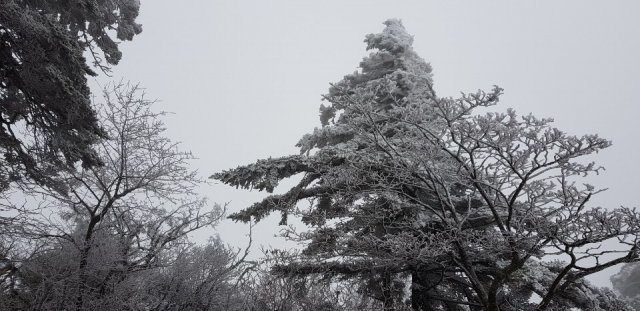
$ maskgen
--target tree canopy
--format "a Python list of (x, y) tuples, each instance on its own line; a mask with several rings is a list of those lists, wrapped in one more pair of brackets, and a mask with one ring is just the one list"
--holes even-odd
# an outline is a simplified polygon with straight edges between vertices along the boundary
[[(583, 277), (621, 263), (637, 260), (640, 217), (636, 211), (628, 208), (608, 209), (588, 206), (589, 198), (601, 191), (581, 182), (582, 177), (601, 171), (602, 167), (582, 159), (610, 146), (611, 142), (596, 135), (573, 136), (551, 126), (553, 120), (530, 115), (518, 116), (511, 108), (504, 112), (486, 112), (498, 102), (503, 89), (495, 87), (489, 92), (480, 91), (457, 98), (439, 97), (434, 90), (431, 66), (418, 56), (412, 48), (413, 39), (398, 20), (388, 20), (382, 33), (366, 36), (367, 49), (372, 51), (360, 64), (360, 70), (331, 85), (320, 109), (321, 127), (302, 137), (298, 144), (301, 154), (267, 159), (214, 174), (213, 178), (235, 187), (272, 192), (283, 179), (299, 175), (301, 181), (282, 194), (274, 194), (229, 217), (242, 222), (259, 221), (273, 212), (281, 212), (283, 225), (290, 214), (298, 215), (309, 228), (306, 232), (289, 232), (292, 238), (307, 242), (303, 251), (286, 264), (276, 266), (273, 271), (282, 275), (306, 275), (317, 274), (362, 279), (365, 292), (381, 302), (385, 310), (393, 310), (404, 303), (404, 284), (411, 283), (410, 305), (417, 310), (566, 310), (572, 308), (587, 310), (624, 310), (628, 307), (611, 292), (593, 287)], [(601, 243), (613, 239), (620, 245), (614, 250), (603, 250)]]
[(95, 111), (91, 108), (90, 94), (86, 76), (97, 74), (87, 63), (83, 53), (89, 51), (95, 67), (105, 71), (121, 59), (121, 53), (113, 36), (114, 31), (118, 40), (130, 40), (143, 29), (135, 22), (139, 8), (139, 0), (116, 0), (96, 1), (84, 0), (62, 1), (27, 0), (8, 0), (0, 2), (0, 148), (3, 154), (0, 165), (0, 186), (6, 187), (10, 181), (18, 179), (26, 173), (30, 177), (43, 182), (59, 167), (82, 161), (83, 165), (94, 165), (99, 162), (90, 145), (106, 135), (98, 126)]

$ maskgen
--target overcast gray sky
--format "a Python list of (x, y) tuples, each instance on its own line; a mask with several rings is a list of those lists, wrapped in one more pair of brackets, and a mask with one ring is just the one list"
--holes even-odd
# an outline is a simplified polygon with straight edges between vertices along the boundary
[[(597, 133), (612, 140), (614, 145), (594, 158), (608, 170), (588, 182), (610, 189), (592, 201), (601, 206), (638, 206), (640, 143), (638, 91), (640, 87), (640, 1), (343, 1), (282, 1), (142, 0), (140, 22), (145, 30), (134, 41), (121, 44), (124, 58), (113, 72), (113, 78), (140, 82), (149, 97), (161, 100), (157, 108), (175, 113), (167, 118), (168, 134), (200, 158), (194, 165), (205, 176), (262, 158), (296, 154), (295, 144), (301, 136), (319, 126), (318, 108), (329, 84), (354, 71), (366, 52), (363, 41), (365, 34), (381, 32), (385, 19), (400, 18), (414, 38), (414, 49), (433, 66), (436, 91), (442, 96), (457, 96), (460, 91), (489, 90), (495, 83), (506, 90), (496, 111), (511, 107), (521, 114), (532, 113), (538, 116), (555, 118), (557, 127), (573, 134)], [(212, 202), (230, 202), (229, 209), (233, 213), (260, 199), (264, 194), (237, 190), (223, 185), (212, 185), (204, 190)], [(247, 226), (226, 222), (213, 231), (199, 233), (202, 238), (218, 231), (224, 240), (239, 246), (244, 242)], [(283, 245), (272, 236), (278, 231), (273, 220), (256, 228), (256, 239), (261, 245)], [(600, 285), (608, 285), (608, 272), (593, 279)], [(102, 76), (99, 83), (109, 80)]]

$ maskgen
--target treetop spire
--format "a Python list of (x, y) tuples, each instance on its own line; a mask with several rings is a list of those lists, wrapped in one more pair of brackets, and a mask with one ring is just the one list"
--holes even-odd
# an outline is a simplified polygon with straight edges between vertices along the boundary
[(387, 26), (380, 34), (371, 34), (367, 35), (365, 41), (367, 44), (367, 50), (376, 49), (388, 51), (394, 54), (402, 53), (411, 49), (413, 41), (413, 37), (405, 29), (400, 19), (389, 19), (383, 23)]

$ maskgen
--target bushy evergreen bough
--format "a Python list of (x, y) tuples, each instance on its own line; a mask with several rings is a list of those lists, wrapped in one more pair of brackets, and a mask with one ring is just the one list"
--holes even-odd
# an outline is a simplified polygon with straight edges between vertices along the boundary
[(57, 167), (70, 165), (79, 161), (86, 166), (98, 164), (98, 160), (90, 146), (106, 134), (97, 125), (96, 112), (92, 109), (86, 75), (97, 75), (87, 64), (83, 54), (87, 50), (92, 56), (94, 65), (104, 71), (122, 59), (112, 33), (113, 29), (118, 40), (130, 40), (143, 29), (135, 21), (140, 5), (138, 0), (108, 0), (104, 1), (82, 0), (60, 1), (32, 0), (2, 0), (0, 4), (0, 151), (3, 155), (0, 161), (0, 187), (6, 188), (10, 182), (18, 179), (25, 175), (42, 183), (50, 183)]
[[(272, 212), (281, 212), (283, 224), (290, 213), (298, 214), (310, 230), (295, 237), (309, 242), (303, 252), (287, 264), (276, 266), (273, 271), (283, 275), (319, 274), (360, 279), (365, 293), (381, 301), (386, 311), (408, 303), (416, 310), (567, 310), (574, 308), (585, 310), (624, 310), (629, 308), (610, 292), (590, 286), (583, 277), (620, 263), (637, 260), (640, 214), (629, 208), (609, 209), (587, 207), (590, 196), (600, 192), (589, 185), (582, 185), (580, 179), (602, 168), (579, 159), (609, 146), (610, 142), (595, 135), (571, 136), (551, 126), (552, 120), (518, 115), (513, 111), (479, 114), (498, 102), (502, 88), (462, 95), (459, 99), (438, 97), (433, 88), (431, 67), (412, 50), (412, 39), (398, 20), (388, 20), (383, 33), (366, 36), (367, 49), (373, 52), (361, 62), (359, 71), (332, 85), (320, 110), (321, 127), (304, 136), (298, 144), (302, 154), (267, 160), (214, 174), (213, 178), (235, 187), (273, 191), (282, 179), (301, 174), (301, 181), (283, 194), (274, 194), (229, 217), (241, 221), (260, 220)], [(611, 251), (598, 248), (602, 242), (612, 239), (619, 241), (619, 248)], [(404, 301), (404, 282), (411, 282), (409, 302)], [(298, 202), (309, 200), (308, 208)], [(549, 260), (551, 254), (562, 260)]]

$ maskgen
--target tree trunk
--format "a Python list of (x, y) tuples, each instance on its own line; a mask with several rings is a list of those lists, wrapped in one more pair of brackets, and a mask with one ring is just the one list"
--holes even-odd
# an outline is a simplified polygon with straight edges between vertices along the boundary
[(97, 217), (92, 217), (87, 229), (83, 243), (83, 246), (80, 252), (80, 259), (78, 269), (78, 285), (76, 301), (76, 311), (80, 311), (83, 310), (83, 302), (84, 296), (88, 286), (87, 281), (87, 272), (88, 258), (90, 251), (92, 247), (92, 237), (95, 226), (99, 220)]
[(393, 279), (391, 273), (384, 272), (382, 280), (382, 293), (383, 311), (395, 311), (394, 295), (393, 290)]

